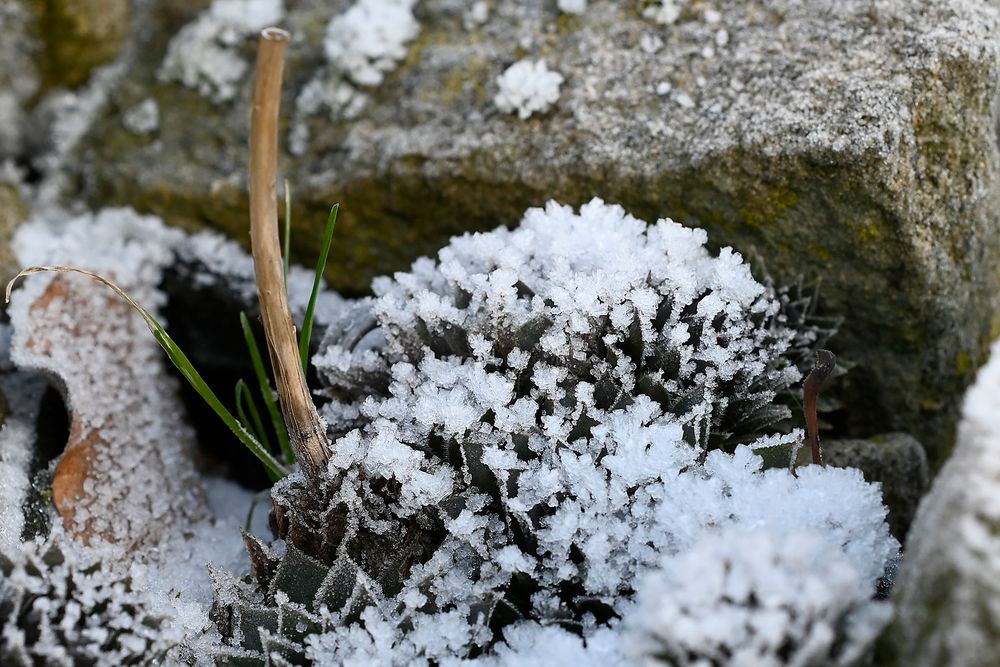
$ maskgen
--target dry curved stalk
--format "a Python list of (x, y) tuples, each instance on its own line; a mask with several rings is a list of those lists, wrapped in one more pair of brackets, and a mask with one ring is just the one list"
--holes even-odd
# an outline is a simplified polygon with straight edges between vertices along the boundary
[(299, 354), (295, 330), (288, 302), (284, 278), (281, 247), (278, 232), (278, 214), (276, 196), (279, 109), (285, 52), (290, 34), (277, 28), (268, 28), (260, 33), (257, 61), (257, 74), (251, 123), (249, 176), (250, 180), (250, 216), (252, 252), (261, 307), (261, 314), (283, 415), (297, 459), (310, 480), (317, 480), (330, 455), (330, 445), (325, 426), (318, 414), (309, 392)]
[(812, 453), (813, 463), (825, 466), (823, 459), (818, 430), (817, 401), (820, 389), (825, 381), (833, 371), (836, 365), (836, 356), (828, 350), (816, 350), (814, 367), (807, 377), (804, 383), (804, 409), (808, 436)]

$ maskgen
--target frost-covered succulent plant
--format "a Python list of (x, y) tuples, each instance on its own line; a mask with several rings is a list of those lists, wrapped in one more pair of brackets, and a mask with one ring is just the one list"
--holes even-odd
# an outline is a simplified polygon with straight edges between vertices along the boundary
[(75, 667), (86, 665), (147, 665), (159, 660), (180, 639), (155, 609), (155, 601), (145, 593), (134, 588), (128, 575), (101, 559), (97, 551), (79, 548), (61, 533), (54, 532), (46, 542), (27, 542), (15, 553), (0, 556), (0, 664), (13, 667), (30, 667), (36, 665)]
[[(311, 486), (298, 474), (278, 482), (272, 493), (279, 536), (333, 569), (355, 567), (379, 588), (358, 624), (336, 615), (328, 630), (305, 638), (308, 659), (335, 664), (345, 656), (388, 664), (416, 664), (476, 656), (526, 655), (529, 637), (558, 625), (583, 637), (563, 642), (587, 653), (608, 623), (627, 614), (638, 579), (667, 555), (683, 552), (706, 534), (728, 525), (748, 524), (782, 535), (805, 526), (817, 527), (833, 550), (842, 550), (871, 587), (899, 546), (889, 537), (878, 493), (857, 474), (815, 467), (796, 476), (783, 469), (764, 471), (754, 449), (796, 442), (801, 434), (766, 432), (769, 426), (789, 413), (774, 400), (802, 377), (794, 364), (817, 342), (818, 332), (803, 325), (802, 306), (756, 281), (738, 254), (726, 247), (715, 257), (705, 248), (706, 234), (665, 220), (650, 226), (596, 199), (577, 212), (554, 204), (528, 212), (518, 229), (457, 237), (433, 259), (418, 260), (410, 272), (374, 281), (376, 298), (360, 302), (329, 330), (315, 362), (332, 401), (323, 408), (334, 440), (326, 485)], [(274, 607), (278, 592), (265, 585), (261, 605)]]
[(661, 569), (647, 577), (638, 594), (639, 603), (628, 619), (627, 650), (639, 665), (682, 667), (700, 665), (796, 665), (802, 667), (840, 667), (856, 664), (892, 616), (889, 603), (871, 601), (871, 585), (837, 549), (830, 549), (827, 540), (809, 531), (792, 533), (779, 541), (766, 532), (730, 530), (706, 538), (684, 553), (666, 558)]

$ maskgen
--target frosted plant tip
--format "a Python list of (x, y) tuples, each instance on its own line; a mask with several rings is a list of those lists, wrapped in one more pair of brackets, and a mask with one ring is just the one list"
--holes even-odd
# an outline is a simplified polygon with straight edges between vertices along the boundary
[(263, 39), (273, 41), (281, 41), (285, 42), (290, 41), (291, 36), (289, 32), (283, 29), (276, 27), (268, 27), (261, 30), (260, 37)]

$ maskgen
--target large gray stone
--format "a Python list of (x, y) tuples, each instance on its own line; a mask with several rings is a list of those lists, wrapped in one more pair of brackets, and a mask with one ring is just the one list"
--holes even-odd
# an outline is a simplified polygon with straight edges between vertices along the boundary
[(993, 348), (993, 357), (967, 396), (955, 454), (944, 466), (918, 510), (894, 591), (896, 620), (882, 641), (880, 665), (906, 667), (994, 667), (1000, 663), (1000, 476), (1000, 343)]
[[(351, 4), (346, 0), (289, 0), (288, 26), (295, 34), (285, 95), (286, 143), (303, 151), (284, 160), (283, 169), (296, 188), (296, 247), (301, 260), (315, 253), (329, 205), (343, 203), (329, 277), (342, 289), (359, 293), (376, 274), (403, 268), (420, 254), (432, 253), (453, 233), (516, 223), (525, 208), (552, 198), (577, 205), (598, 194), (651, 221), (663, 215), (709, 229), (712, 241), (759, 254), (776, 279), (821, 281), (824, 311), (846, 317), (834, 349), (856, 367), (829, 388), (846, 404), (836, 420), (845, 434), (866, 435), (891, 429), (912, 432), (927, 445), (933, 469), (951, 448), (958, 396), (983, 358), (997, 313), (997, 225), (1000, 212), (997, 139), (998, 17), (985, 0), (735, 0), (680, 2), (684, 12), (672, 26), (642, 18), (639, 2), (592, 0), (584, 16), (559, 15), (554, 0), (498, 1), (484, 24), (466, 21), (469, 2), (426, 0), (416, 7), (422, 30), (400, 65), (377, 87), (340, 88), (368, 100), (360, 109), (311, 116), (295, 102), (310, 80), (330, 81), (321, 43), (328, 20)], [(243, 75), (228, 103), (156, 78), (170, 36), (152, 29), (146, 46), (83, 146), (69, 197), (83, 196), (94, 205), (129, 204), (187, 227), (211, 225), (246, 240), (244, 176), (251, 76)], [(512, 63), (523, 57), (542, 58), (566, 79), (554, 109), (526, 120), (500, 112), (493, 103), (497, 77)], [(143, 134), (125, 129), (124, 117), (150, 99), (160, 110), (159, 127)], [(234, 47), (246, 63), (253, 57), (251, 38)]]

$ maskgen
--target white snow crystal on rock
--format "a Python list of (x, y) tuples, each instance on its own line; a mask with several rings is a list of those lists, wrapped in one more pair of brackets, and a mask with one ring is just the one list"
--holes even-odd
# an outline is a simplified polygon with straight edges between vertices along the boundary
[(684, 0), (654, 0), (650, 2), (645, 1), (639, 4), (643, 5), (642, 13), (643, 17), (653, 20), (658, 23), (664, 25), (671, 25), (675, 23), (680, 16), (682, 9)]
[(376, 86), (382, 82), (385, 74), (392, 71), (406, 55), (406, 45), (419, 35), (420, 25), (411, 12), (417, 0), (357, 0), (347, 11), (333, 18), (327, 27), (324, 48), (327, 59), (343, 72), (355, 83), (362, 86)]
[(730, 529), (702, 539), (690, 549), (670, 557), (638, 587), (638, 604), (627, 620), (627, 652), (640, 664), (650, 667), (665, 666), (682, 667), (700, 665), (795, 665), (799, 667), (837, 667), (856, 664), (891, 617), (891, 605), (872, 601), (872, 587), (837, 547), (831, 548), (827, 540), (809, 531), (790, 533), (781, 540), (761, 530)]
[(557, 0), (557, 6), (560, 11), (570, 14), (581, 15), (585, 13), (587, 8), (587, 0)]
[(128, 110), (123, 117), (123, 123), (126, 129), (134, 134), (141, 135), (149, 134), (154, 132), (159, 128), (160, 118), (159, 107), (155, 99), (147, 98), (147, 99)]
[(211, 6), (200, 14), (196, 20), (186, 26), (171, 40), (167, 53), (157, 75), (163, 81), (176, 81), (220, 102), (230, 100), (236, 93), (236, 86), (249, 69), (249, 65), (239, 53), (238, 48), (244, 40), (266, 27), (276, 24), (284, 17), (283, 0), (213, 0)]
[(993, 343), (990, 361), (983, 367), (965, 398), (955, 452), (939, 473), (917, 511), (894, 593), (898, 613), (891, 637), (899, 654), (899, 664), (922, 667), (946, 664), (967, 667), (985, 667), (1000, 664), (1000, 642), (996, 633), (1000, 622), (1000, 446), (1000, 341)]
[(560, 73), (549, 70), (543, 60), (533, 61), (529, 59), (523, 59), (508, 67), (497, 80), (499, 90), (493, 101), (499, 110), (505, 113), (512, 113), (516, 111), (521, 119), (526, 119), (535, 113), (545, 113), (558, 101), (560, 87), (564, 80)]

